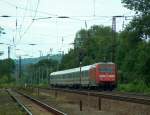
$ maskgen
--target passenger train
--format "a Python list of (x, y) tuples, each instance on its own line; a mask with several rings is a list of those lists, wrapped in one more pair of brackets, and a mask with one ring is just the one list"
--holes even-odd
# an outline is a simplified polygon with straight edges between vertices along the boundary
[(101, 63), (96, 63), (91, 65), (75, 68), (65, 70), (61, 71), (53, 72), (50, 74), (49, 81), (49, 85), (53, 87), (68, 87), (77, 88), (81, 87), (90, 88), (105, 88), (114, 89), (117, 85), (117, 80), (118, 78), (117, 73), (117, 69), (115, 64), (111, 62), (99, 62)]

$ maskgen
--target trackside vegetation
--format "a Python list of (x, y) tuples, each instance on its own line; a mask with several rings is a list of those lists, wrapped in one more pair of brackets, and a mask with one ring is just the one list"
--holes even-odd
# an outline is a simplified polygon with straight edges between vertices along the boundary
[(0, 60), (0, 87), (9, 87), (14, 85), (15, 81), (14, 74), (15, 66), (15, 62), (11, 59), (3, 59), (5, 60)]

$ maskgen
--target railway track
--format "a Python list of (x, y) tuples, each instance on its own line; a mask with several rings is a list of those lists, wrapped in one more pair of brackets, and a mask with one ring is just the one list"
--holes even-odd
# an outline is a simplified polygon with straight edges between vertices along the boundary
[[(94, 115), (98, 115), (102, 112), (109, 115), (111, 112), (111, 114), (128, 115), (138, 114), (141, 115), (148, 115), (149, 112), (150, 114), (150, 96), (141, 95), (137, 94), (123, 93), (115, 91), (111, 92), (107, 91), (103, 91), (99, 92), (89, 90), (85, 91), (83, 89), (81, 90), (68, 89), (56, 88), (38, 88), (40, 89), (35, 88), (33, 89), (20, 89), (21, 91), (32, 94), (33, 96), (45, 102), (46, 103), (51, 105), (51, 101), (54, 107), (61, 108), (61, 110), (65, 111), (70, 115), (75, 115), (80, 114), (84, 112), (87, 113), (84, 115), (90, 115), (94, 113)], [(71, 110), (72, 112), (69, 111)]]
[(133, 93), (126, 93), (118, 92), (114, 91), (116, 92), (104, 91), (100, 92), (92, 91), (88, 90), (90, 91), (77, 90), (57, 88), (46, 88), (46, 90), (50, 90), (59, 91), (73, 93), (84, 95), (94, 96), (96, 97), (110, 99), (121, 101), (129, 102), (134, 103), (148, 105), (150, 105), (150, 96), (146, 95), (137, 94)]
[(30, 96), (25, 94), (18, 91), (14, 91), (8, 90), (8, 91), (11, 96), (24, 110), (29, 115), (66, 115), (66, 114), (52, 107), (51, 107), (48, 105), (38, 100), (33, 98), (33, 97)]
[(6, 89), (0, 89), (0, 115), (24, 115), (28, 114), (24, 111), (22, 111), (24, 110), (17, 105), (19, 104), (15, 102), (14, 104), (14, 98), (13, 100), (11, 95), (10, 97), (10, 95)]
[(23, 110), (27, 115), (32, 115), (31, 111), (26, 107), (24, 107), (26, 106), (22, 103), (14, 96), (10, 90), (6, 90), (11, 97)]

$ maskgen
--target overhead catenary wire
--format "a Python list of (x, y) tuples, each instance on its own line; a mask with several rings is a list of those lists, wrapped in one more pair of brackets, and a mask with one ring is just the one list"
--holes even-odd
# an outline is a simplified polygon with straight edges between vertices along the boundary
[[(62, 16), (58, 16), (50, 17), (52, 16), (48, 17), (50, 16), (46, 17), (40, 17), (35, 19), (34, 17), (33, 20), (38, 21), (39, 20), (43, 20), (43, 21), (47, 19), (51, 20), (54, 19), (58, 19), (63, 20), (61, 19), (65, 20), (63, 19), (68, 20), (82, 21), (80, 22), (84, 21), (82, 22), (86, 21), (84, 20), (89, 21), (101, 20), (108, 19), (112, 19), (113, 16), (65, 16), (68, 18), (59, 18)], [(129, 17), (135, 17), (131, 15), (132, 16), (119, 15), (126, 18)]]
[[(20, 7), (20, 6), (15, 5), (15, 4), (11, 3), (10, 1), (8, 2), (7, 0), (0, 0), (0, 2), (3, 2), (3, 3), (7, 4), (13, 7), (18, 7), (18, 9), (20, 9), (20, 10), (26, 10), (26, 11), (35, 12), (36, 11), (36, 12), (41, 14), (49, 15), (49, 16), (60, 16), (58, 14), (53, 14), (48, 12), (40, 11), (38, 9), (37, 11), (32, 9), (27, 9), (23, 7)], [(95, 14), (95, 15), (85, 15), (85, 16), (82, 15), (76, 15), (75, 17), (74, 15), (70, 15), (69, 17), (76, 18), (78, 17), (78, 18), (81, 18), (81, 17), (101, 17), (102, 18), (102, 17), (112, 17), (112, 16), (100, 16), (100, 15), (97, 15)], [(94, 11), (95, 8), (94, 8), (96, 3), (96, 0), (93, 0), (93, 12), (96, 12)], [(135, 15), (131, 15), (130, 17), (134, 17)], [(11, 17), (13, 17), (12, 15)], [(30, 16), (27, 16), (30, 17)], [(94, 14), (94, 13), (93, 13)], [(128, 17), (129, 17), (129, 16)], [(42, 17), (41, 18), (42, 18)]]
[(21, 40), (21, 32), (25, 18), (27, 11), (28, 4), (28, 0), (26, 0), (26, 4), (24, 13), (22, 21), (20, 25), (19, 34)]
[(36, 11), (38, 13), (47, 15), (56, 16), (58, 16), (56, 14), (52, 14), (47, 12), (36, 10), (38, 11), (31, 9), (26, 9), (23, 7), (18, 6), (12, 3), (7, 1), (8, 0), (0, 0), (0, 2), (2, 2), (9, 5), (9, 6), (14, 7), (18, 7), (18, 9), (22, 10), (26, 10), (31, 12), (35, 12)]
[[(33, 23), (33, 19), (32, 21), (25, 30), (23, 34), (22, 35), (21, 37), (20, 32), (23, 25), (22, 24), (24, 21), (25, 15), (24, 13), (23, 18), (21, 25), (20, 23), (20, 28), (18, 28), (18, 17), (19, 17), (18, 13), (18, 9), (19, 9), (21, 8), (16, 5), (14, 5), (10, 3), (5, 0), (1, 0), (4, 2), (5, 2), (10, 5), (14, 7), (15, 7), (16, 11), (16, 16), (8, 16), (10, 17), (14, 17), (15, 19), (15, 32), (14, 30), (15, 34), (13, 36), (12, 43), (13, 41), (13, 46), (16, 47), (16, 46), (19, 42), (19, 40), (17, 44), (17, 36), (19, 33), (20, 37), (20, 41), (21, 39), (27, 32), (30, 28)], [(38, 0), (37, 5), (35, 10), (32, 10), (32, 13), (34, 11), (35, 12), (33, 18), (35, 18), (38, 10), (39, 2), (41, 0)], [(28, 4), (27, 2), (25, 10), (27, 11), (27, 4)]]
[[(112, 16), (102, 16), (94, 15), (96, 16), (92, 15), (92, 14), (96, 14), (94, 12), (94, 8), (93, 11), (91, 15), (92, 16), (88, 15), (90, 16), (86, 15), (88, 16), (81, 16), (77, 14), (76, 16), (67, 16), (71, 18), (68, 18), (72, 20), (70, 22), (73, 23), (77, 23), (79, 22), (74, 22), (77, 21), (84, 21), (80, 23), (82, 23), (82, 26), (84, 22), (85, 24), (85, 19), (87, 24), (88, 22), (89, 28), (90, 26), (90, 25), (94, 23), (95, 24), (94, 20), (95, 21), (97, 21), (96, 24), (98, 21), (103, 24), (106, 23), (110, 24), (111, 25), (111, 23), (110, 23), (112, 18)], [(18, 18), (18, 32), (21, 32), (21, 29), (25, 27), (22, 27), (26, 25), (24, 25), (20, 26), (20, 27), (19, 29), (19, 24), (21, 25), (21, 22), (19, 22), (19, 17), (33, 17), (33, 13), (31, 16), (19, 15), (14, 16), (14, 18)], [(24, 8), (20, 10), (24, 10), (26, 12), (27, 12), (31, 10), (33, 10), (30, 12), (34, 12), (34, 14), (36, 10), (38, 14), (39, 13), (38, 10), (26, 8), (22, 6), (19, 6), (18, 7), (18, 12), (20, 9), (19, 7), (20, 7)], [(61, 37), (63, 36), (66, 40), (66, 38), (62, 33), (62, 36), (60, 31), (59, 33), (60, 29), (59, 31), (57, 29), (57, 40), (59, 36), (59, 42), (61, 41), (60, 38)], [(28, 22), (29, 26), (28, 24), (25, 29), (27, 30), (27, 32), (25, 32), (24, 30), (25, 34), (28, 32), (30, 34), (28, 31), (30, 30), (31, 27), (33, 23), (33, 21), (31, 21), (30, 25)], [(57, 17), (57, 20), (59, 21), (63, 21), (65, 20), (67, 23), (68, 19), (58, 19), (59, 16), (58, 15), (56, 16), (51, 16), (52, 17), (56, 20)], [(36, 15), (36, 17), (44, 18), (43, 17), (45, 16), (40, 15), (42, 16), (37, 15), (39, 16)], [(24, 37), (20, 36), (20, 38), (25, 38), (22, 32), (20, 35), (22, 34), (23, 36)], [(16, 41), (18, 42), (19, 46), (22, 41), (18, 41), (20, 42)], [(2, 0), (0, 1), (5, 1), (9, 2), (10, 1), (6, 0)], [(44, 20), (43, 21), (43, 22), (48, 23), (50, 23)], [(47, 38), (49, 37), (53, 38), (55, 37), (49, 36), (47, 36)], [(47, 12), (46, 14), (50, 17), (50, 15)], [(57, 26), (61, 26), (59, 24), (61, 24), (60, 22)], [(33, 36), (32, 34), (32, 38), (36, 38), (38, 37), (33, 37)], [(41, 13), (41, 14), (45, 14), (46, 13)], [(72, 21), (73, 20), (75, 20), (76, 21)], [(14, 7), (17, 5), (13, 6)], [(31, 20), (26, 20), (29, 21)], [(54, 20), (49, 20), (52, 21)], [(38, 33), (37, 31), (36, 34)], [(41, 38), (43, 38), (42, 36)], [(11, 0), (10, 2), (11, 3)], [(13, 2), (12, 3), (13, 5)]]
[[(28, 26), (20, 37), (20, 42), (23, 37), (31, 27), (34, 21), (33, 19), (30, 24)], [(35, 13), (33, 17), (34, 19), (36, 17), (37, 11), (40, 1), (41, 0), (38, 0), (36, 10), (35, 8)]]

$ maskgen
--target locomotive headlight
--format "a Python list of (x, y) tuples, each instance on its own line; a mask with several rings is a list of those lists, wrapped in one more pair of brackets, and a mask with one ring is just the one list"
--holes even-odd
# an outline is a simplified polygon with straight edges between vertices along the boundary
[(114, 75), (109, 75), (110, 78), (111, 76), (111, 78), (116, 76)]
[(99, 75), (100, 78), (108, 77), (112, 78), (116, 76), (114, 75)]
[(106, 75), (99, 75), (100, 78), (102, 78), (106, 77)]

